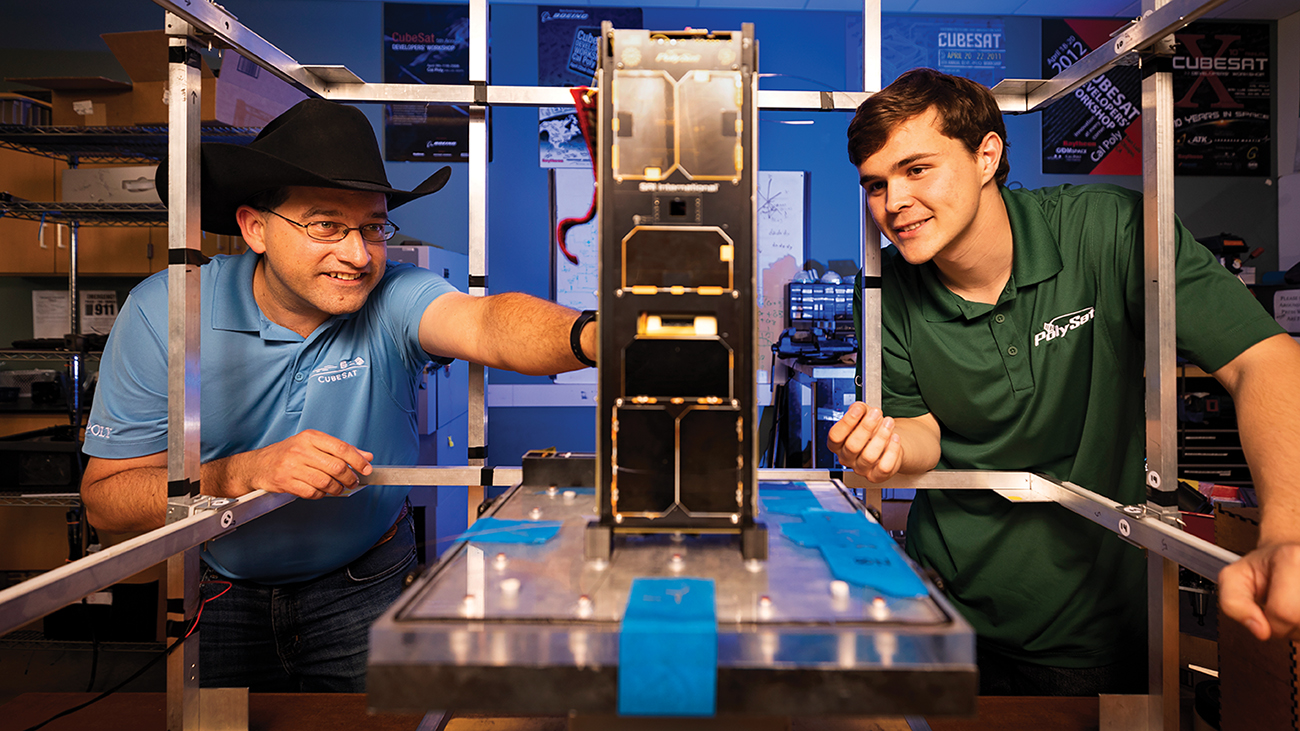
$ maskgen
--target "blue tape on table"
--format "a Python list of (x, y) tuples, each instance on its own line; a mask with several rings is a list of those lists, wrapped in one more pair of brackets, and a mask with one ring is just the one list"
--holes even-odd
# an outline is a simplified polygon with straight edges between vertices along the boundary
[(785, 536), (799, 545), (819, 549), (835, 578), (855, 585), (867, 587), (891, 597), (915, 597), (928, 595), (926, 587), (897, 549), (893, 540), (880, 525), (859, 513), (807, 510), (802, 515), (804, 523), (783, 523), (779, 526)]
[(795, 483), (791, 485), (779, 485), (760, 483), (759, 496), (764, 510), (769, 513), (776, 514), (797, 516), (810, 509), (820, 509), (821, 505), (813, 493), (800, 483)]
[[(556, 496), (561, 498), (564, 492), (573, 492), (575, 496), (590, 497), (595, 497), (595, 487), (567, 487), (557, 489)], [(531, 493), (534, 495), (548, 495), (548, 488), (538, 488)]]
[(712, 580), (695, 578), (635, 578), (633, 582), (620, 629), (618, 684), (618, 714), (626, 716), (714, 716), (716, 709), (717, 659), (717, 626), (714, 584)]
[(539, 544), (548, 541), (557, 534), (561, 526), (561, 521), (533, 521), (507, 520), (490, 517), (484, 517), (477, 520), (464, 532), (457, 537), (456, 541), (471, 541), (477, 543), (520, 543)]

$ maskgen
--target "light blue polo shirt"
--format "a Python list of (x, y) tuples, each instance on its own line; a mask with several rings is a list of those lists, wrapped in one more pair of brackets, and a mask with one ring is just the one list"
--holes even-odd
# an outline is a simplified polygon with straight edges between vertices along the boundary
[[(305, 338), (266, 319), (253, 299), (252, 278), (259, 256), (251, 251), (239, 256), (220, 256), (201, 267), (201, 459), (206, 462), (270, 445), (310, 428), (322, 431), (374, 454), (374, 465), (411, 465), (417, 461), (416, 395), (423, 366), (431, 357), (419, 346), (418, 329), (422, 313), (435, 298), (455, 288), (429, 270), (392, 262), (363, 307), (355, 313), (333, 317)], [(307, 580), (348, 564), (369, 549), (394, 522), (409, 489), (402, 486), (371, 486), (348, 497), (296, 501), (207, 544), (203, 558), (225, 576), (276, 585)], [(167, 450), (167, 369), (168, 279), (165, 271), (146, 279), (131, 292), (108, 338), (83, 449), (90, 456), (114, 459), (144, 456)]]

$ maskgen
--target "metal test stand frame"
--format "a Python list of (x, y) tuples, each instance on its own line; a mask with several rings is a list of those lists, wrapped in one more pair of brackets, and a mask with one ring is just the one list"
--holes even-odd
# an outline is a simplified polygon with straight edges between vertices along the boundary
[[(487, 0), (470, 0), (470, 84), (452, 86), (366, 83), (342, 66), (302, 66), (208, 0), (154, 0), (165, 9), (169, 46), (170, 181), (169, 240), (169, 505), (167, 526), (0, 592), (0, 635), (166, 559), (169, 565), (168, 619), (183, 627), (198, 610), (199, 545), (290, 501), (288, 496), (258, 492), (232, 501), (198, 496), (199, 454), (199, 247), (198, 168), (200, 88), (197, 58), (200, 44), (235, 49), (311, 95), (347, 102), (424, 102), (470, 105), (469, 238), (470, 294), (486, 295), (487, 106), (569, 105), (566, 88), (487, 85)], [(946, 472), (895, 478), (885, 486), (904, 488), (991, 489), (1014, 501), (1054, 501), (1148, 549), (1150, 656), (1150, 682), (1140, 719), (1123, 727), (1152, 730), (1178, 728), (1177, 565), (1182, 565), (1210, 579), (1238, 556), (1180, 531), (1173, 499), (1176, 453), (1172, 85), (1167, 58), (1172, 49), (1172, 34), (1225, 0), (1143, 0), (1143, 17), (1051, 80), (1005, 80), (993, 90), (1004, 113), (1036, 113), (1134, 53), (1143, 65), (1143, 174), (1145, 202), (1148, 504), (1127, 507), (1079, 487), (1023, 472)], [(520, 469), (485, 467), (484, 368), (470, 365), (470, 466), (445, 468), (377, 467), (369, 483), (471, 486), (472, 492), (488, 485), (507, 486), (520, 481)], [(863, 233), (864, 329), (861, 344), (865, 399), (880, 401), (879, 237), (863, 204), (859, 213)], [(201, 727), (197, 632), (185, 638), (168, 659), (168, 729), (189, 731)], [(851, 111), (871, 92), (758, 92), (759, 109)], [(863, 0), (865, 90), (880, 89), (880, 0)], [(853, 489), (869, 486), (855, 475), (803, 470), (763, 470), (762, 477), (774, 480), (840, 479)]]

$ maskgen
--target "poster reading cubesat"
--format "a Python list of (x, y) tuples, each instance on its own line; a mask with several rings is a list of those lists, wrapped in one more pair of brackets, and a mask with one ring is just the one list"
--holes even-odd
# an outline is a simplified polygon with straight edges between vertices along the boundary
[[(467, 5), (449, 5), (384, 3), (384, 79), (386, 83), (431, 84), (466, 84), (469, 78), (469, 11)], [(465, 106), (416, 103), (395, 103), (385, 105), (386, 160), (395, 161), (468, 161), (468, 110)]]
[(1271, 67), (1269, 55), (1271, 29), (1269, 23), (1216, 22), (1199, 21), (1174, 34), (1177, 43), (1173, 64), (1175, 170), (1178, 174), (1267, 176), (1271, 174)]
[[(1271, 29), (1267, 23), (1197, 21), (1175, 34), (1176, 50), (1171, 62), (1172, 70), (1175, 173), (1182, 175), (1270, 175), (1271, 141), (1270, 137), (1271, 73), (1269, 54)], [(1141, 174), (1141, 70), (1136, 66), (1116, 66), (1043, 111), (1043, 172), (1073, 174)], [(1116, 20), (1043, 20), (1044, 79), (1054, 77), (1091, 50), (1110, 41), (1112, 33), (1123, 26)]]
[(966, 77), (991, 88), (1004, 78), (1006, 47), (1004, 25), (1001, 18), (965, 18), (961, 17), (884, 15), (882, 19), (882, 80), (886, 85), (904, 72), (919, 67), (931, 67), (950, 74)]
[[(610, 21), (616, 28), (637, 29), (642, 28), (642, 10), (637, 8), (561, 7), (541, 6), (538, 11), (538, 84), (544, 86), (562, 86), (569, 87), (590, 85), (596, 72), (601, 21)], [(592, 164), (582, 136), (574, 106), (539, 107), (539, 161), (542, 168), (587, 168)]]

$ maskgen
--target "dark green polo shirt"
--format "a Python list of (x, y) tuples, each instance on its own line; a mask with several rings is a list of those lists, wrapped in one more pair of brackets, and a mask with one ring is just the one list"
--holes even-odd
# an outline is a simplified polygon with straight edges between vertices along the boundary
[[(940, 469), (1028, 470), (1075, 483), (1126, 504), (1144, 502), (1144, 310), (1141, 196), (1107, 184), (1003, 192), (1015, 241), (1012, 277), (995, 305), (968, 303), (941, 285), (932, 264), (910, 266), (891, 246), (882, 262), (884, 411), (897, 418), (932, 413), (942, 427)], [(1142, 642), (1145, 635), (1145, 570), (1142, 554), (1110, 532), (1054, 504), (1016, 504), (984, 491), (919, 491), (908, 520), (908, 552), (944, 577), (950, 596), (986, 643), (1017, 659), (1061, 667), (1092, 667), (1116, 662), (1125, 642)], [(1177, 351), (1208, 371), (1215, 371), (1254, 343), (1282, 331), (1258, 303), (1180, 224), (1177, 236)]]

